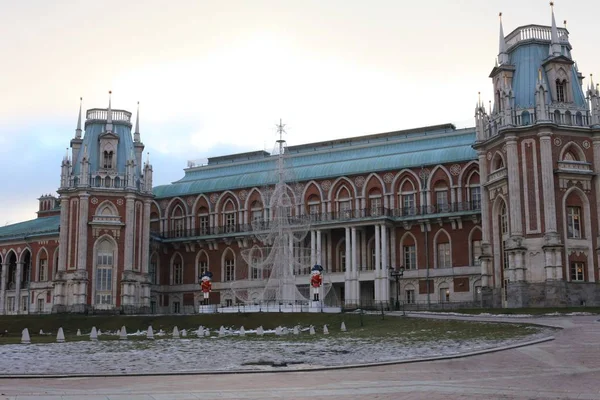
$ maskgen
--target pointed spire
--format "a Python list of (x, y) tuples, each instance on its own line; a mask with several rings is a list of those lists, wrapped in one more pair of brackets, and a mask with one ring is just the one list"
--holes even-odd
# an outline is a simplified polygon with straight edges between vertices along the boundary
[(112, 124), (112, 110), (111, 103), (112, 91), (109, 91), (109, 102), (107, 111), (107, 115), (106, 132), (112, 132), (113, 125)]
[(551, 44), (549, 50), (549, 56), (557, 56), (561, 54), (561, 46), (559, 42), (558, 32), (555, 19), (554, 10), (554, 2), (550, 2), (551, 10)]
[(82, 131), (81, 127), (82, 115), (82, 97), (80, 97), (80, 106), (79, 110), (77, 126), (76, 130), (76, 134), (75, 138), (78, 139), (82, 138), (81, 137)]
[(508, 55), (506, 52), (506, 43), (503, 31), (502, 18), (502, 14), (500, 11), (499, 16), (500, 21), (499, 38), (499, 52), (498, 61), (499, 65), (508, 64), (509, 60), (508, 59)]
[(139, 122), (139, 100), (137, 103), (137, 111), (135, 128), (134, 133), (134, 142), (140, 142)]
[(67, 146), (66, 150), (65, 155), (63, 159), (63, 161), (67, 162), (69, 159), (69, 149)]

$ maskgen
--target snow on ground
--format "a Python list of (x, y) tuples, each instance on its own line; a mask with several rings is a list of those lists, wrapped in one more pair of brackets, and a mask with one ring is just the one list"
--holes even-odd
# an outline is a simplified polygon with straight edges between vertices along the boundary
[[(320, 366), (329, 366), (402, 360), (457, 354), (513, 344), (550, 335), (548, 330), (543, 330), (525, 338), (506, 340), (480, 340), (474, 341), (440, 340), (433, 342), (412, 342), (404, 338), (366, 339), (354, 339), (349, 331), (346, 336), (311, 338), (305, 332), (306, 338), (294, 337), (294, 341), (281, 337), (257, 338), (254, 333), (252, 340), (237, 336), (217, 337), (213, 336), (200, 339), (196, 337), (184, 339), (87, 341), (22, 345), (0, 345), (0, 374), (110, 374), (178, 372), (191, 371), (219, 371), (272, 369), (261, 364), (272, 363), (287, 363), (296, 368)], [(255, 331), (247, 330), (247, 335)]]

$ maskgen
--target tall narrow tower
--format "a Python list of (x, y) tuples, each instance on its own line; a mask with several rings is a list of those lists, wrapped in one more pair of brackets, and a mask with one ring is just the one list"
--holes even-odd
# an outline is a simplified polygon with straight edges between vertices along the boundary
[(71, 141), (71, 157), (66, 156), (62, 163), (61, 184), (59, 189), (61, 210), (60, 227), (60, 244), (58, 268), (55, 280), (54, 311), (84, 312), (90, 310), (108, 310), (119, 309), (125, 312), (138, 312), (149, 306), (148, 260), (150, 205), (152, 197), (152, 170), (149, 160), (142, 169), (141, 158), (144, 146), (140, 139), (138, 114), (135, 132), (132, 136), (131, 112), (113, 109), (110, 91), (107, 109), (87, 109), (83, 137), (81, 128), (82, 110), (80, 106), (76, 135)]

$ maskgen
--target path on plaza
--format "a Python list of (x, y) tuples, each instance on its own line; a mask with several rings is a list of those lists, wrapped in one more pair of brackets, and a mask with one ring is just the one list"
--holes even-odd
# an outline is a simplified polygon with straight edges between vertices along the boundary
[[(308, 399), (314, 400), (411, 399), (445, 400), (460, 399), (600, 399), (600, 323), (597, 316), (571, 316), (532, 318), (493, 318), (467, 317), (465, 319), (540, 323), (563, 327), (554, 335), (556, 340), (523, 347), (469, 357), (446, 360), (322, 371), (277, 373), (211, 375), (118, 377), (7, 379), (0, 379), (0, 400), (6, 399), (127, 400), (238, 399)], [(443, 318), (465, 318), (445, 315)], [(422, 313), (419, 317), (434, 317)]]

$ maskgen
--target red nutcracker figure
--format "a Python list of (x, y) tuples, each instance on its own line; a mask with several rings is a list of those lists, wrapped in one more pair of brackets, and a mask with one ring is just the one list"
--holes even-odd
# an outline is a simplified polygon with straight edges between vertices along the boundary
[(212, 287), (211, 278), (212, 280), (212, 272), (208, 271), (206, 271), (201, 275), (200, 279), (200, 283), (201, 289), (203, 293), (204, 302), (205, 304), (209, 304), (209, 295), (211, 291)]
[(315, 264), (317, 265), (314, 265), (311, 271), (311, 278), (310, 283), (313, 289), (313, 301), (319, 301), (319, 291), (322, 284), (322, 278), (321, 273), (323, 269), (321, 265)]

